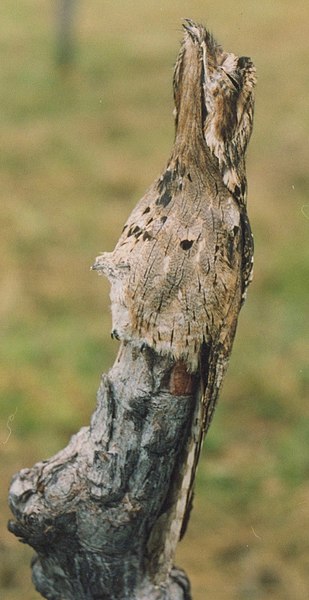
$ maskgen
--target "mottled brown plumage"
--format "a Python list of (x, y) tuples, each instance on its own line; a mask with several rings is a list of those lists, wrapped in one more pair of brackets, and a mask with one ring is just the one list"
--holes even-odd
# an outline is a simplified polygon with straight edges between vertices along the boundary
[(141, 346), (147, 344), (159, 353), (169, 354), (177, 361), (183, 361), (191, 373), (197, 371), (202, 360), (207, 362), (207, 379), (214, 354), (218, 355), (215, 380), (218, 388), (229, 353), (239, 310), (251, 277), (253, 243), (246, 211), (245, 151), (251, 134), (254, 98), (255, 70), (250, 59), (224, 52), (205, 28), (188, 20), (184, 24), (184, 37), (174, 71), (174, 91), (176, 132), (174, 146), (166, 168), (133, 210), (113, 253), (104, 253), (97, 258), (93, 268), (106, 275), (110, 279), (114, 336)]
[(252, 129), (254, 103), (255, 69), (250, 59), (225, 52), (204, 27), (186, 19), (184, 37), (174, 71), (175, 141), (166, 169), (152, 185), (130, 215), (114, 251), (98, 256), (93, 268), (106, 275), (111, 283), (113, 335), (138, 347), (149, 346), (157, 352), (171, 357), (175, 363), (170, 375), (169, 391), (176, 396), (191, 393), (198, 374), (201, 384), (200, 402), (196, 406), (187, 447), (187, 458), (170, 531), (161, 558), (163, 564), (169, 564), (179, 537), (185, 530), (192, 504), (194, 477), (204, 435), (210, 423), (231, 351), (239, 313), (252, 277), (253, 255), (253, 240), (246, 210), (246, 194), (245, 153)]

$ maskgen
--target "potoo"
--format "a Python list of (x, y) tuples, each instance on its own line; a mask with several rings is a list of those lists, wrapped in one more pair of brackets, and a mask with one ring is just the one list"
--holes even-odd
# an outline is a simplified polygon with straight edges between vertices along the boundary
[(113, 325), (112, 335), (140, 347), (149, 346), (161, 355), (169, 355), (190, 373), (201, 372), (205, 410), (204, 420), (211, 415), (229, 356), (236, 328), (238, 315), (252, 277), (253, 253), (253, 240), (246, 210), (246, 191), (245, 154), (252, 130), (254, 104), (255, 68), (250, 58), (236, 56), (223, 50), (210, 33), (202, 26), (186, 20), (184, 24), (184, 36), (175, 66), (173, 82), (175, 107), (175, 141), (166, 167), (139, 202), (128, 219), (114, 251), (98, 256), (92, 268), (106, 275), (110, 281)]

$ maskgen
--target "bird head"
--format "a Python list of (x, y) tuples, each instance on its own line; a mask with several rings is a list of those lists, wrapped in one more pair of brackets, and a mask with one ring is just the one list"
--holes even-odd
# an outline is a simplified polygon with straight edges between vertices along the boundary
[(236, 197), (245, 195), (245, 186), (244, 161), (246, 149), (252, 132), (254, 105), (254, 89), (256, 82), (255, 67), (249, 57), (238, 57), (232, 53), (225, 52), (206, 29), (187, 18), (183, 24), (184, 36), (175, 67), (173, 83), (175, 108), (176, 136), (185, 137), (194, 129), (190, 121), (194, 120), (208, 148), (217, 159), (219, 168), (225, 184)]

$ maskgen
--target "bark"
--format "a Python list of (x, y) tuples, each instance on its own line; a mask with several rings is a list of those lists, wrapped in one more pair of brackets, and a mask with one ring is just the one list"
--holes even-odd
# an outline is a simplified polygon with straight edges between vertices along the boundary
[(184, 386), (175, 385), (175, 367), (169, 358), (160, 357), (147, 347), (139, 353), (127, 345), (122, 346), (114, 366), (107, 375), (103, 375), (98, 392), (97, 405), (89, 427), (82, 428), (71, 440), (68, 446), (51, 459), (38, 463), (31, 469), (24, 469), (13, 478), (9, 501), (16, 520), (9, 523), (10, 531), (37, 550), (32, 565), (34, 585), (43, 597), (52, 600), (125, 600), (187, 600), (191, 599), (189, 582), (183, 571), (172, 566), (183, 515), (183, 505), (179, 510), (182, 482), (186, 475), (188, 456), (198, 398), (198, 381), (192, 376), (186, 383), (185, 394), (180, 393)]

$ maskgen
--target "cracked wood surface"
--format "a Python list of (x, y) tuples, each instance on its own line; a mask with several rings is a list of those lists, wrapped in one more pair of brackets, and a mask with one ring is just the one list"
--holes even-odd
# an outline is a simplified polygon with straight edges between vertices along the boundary
[[(175, 387), (172, 362), (167, 358), (158, 357), (149, 348), (138, 354), (128, 345), (121, 348), (115, 365), (102, 379), (98, 393), (97, 406), (89, 427), (84, 427), (72, 439), (67, 447), (49, 460), (38, 463), (31, 469), (23, 469), (13, 480), (10, 492), (10, 505), (16, 520), (9, 523), (10, 530), (33, 547), (37, 553), (32, 565), (34, 585), (44, 597), (54, 600), (118, 599), (183, 600), (190, 598), (189, 583), (182, 570), (171, 568), (182, 519), (178, 519), (175, 531), (175, 517), (182, 477), (187, 469), (188, 441), (193, 422), (197, 396), (196, 381), (192, 382), (190, 394), (184, 395), (171, 395), (169, 387)], [(170, 540), (171, 526), (175, 533)]]

